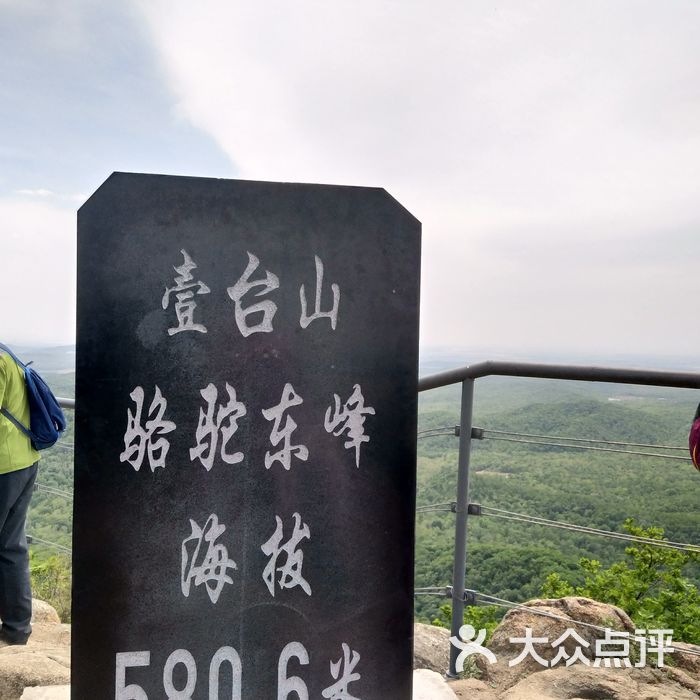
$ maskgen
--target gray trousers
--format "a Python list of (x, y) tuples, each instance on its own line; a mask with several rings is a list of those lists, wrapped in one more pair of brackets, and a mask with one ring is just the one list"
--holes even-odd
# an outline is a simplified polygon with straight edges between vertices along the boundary
[(0, 474), (0, 617), (2, 621), (1, 636), (7, 640), (14, 642), (24, 642), (31, 633), (32, 598), (30, 584), (28, 547), (25, 532), (26, 515), (31, 498), (37, 473), (38, 463), (30, 467), (5, 474)]

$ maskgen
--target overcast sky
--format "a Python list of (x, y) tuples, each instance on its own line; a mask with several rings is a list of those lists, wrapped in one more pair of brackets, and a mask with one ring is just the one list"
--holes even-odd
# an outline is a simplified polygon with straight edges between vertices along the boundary
[(700, 3), (695, 0), (478, 1), (350, 0), (158, 0), (99, 4), (87, 0), (0, 0), (0, 232), (2, 309), (0, 339), (12, 342), (72, 343), (75, 335), (75, 210), (114, 170), (376, 186), (384, 187), (423, 222), (422, 346), (494, 347), (506, 354), (526, 349), (607, 354), (692, 354), (700, 345), (700, 48)]

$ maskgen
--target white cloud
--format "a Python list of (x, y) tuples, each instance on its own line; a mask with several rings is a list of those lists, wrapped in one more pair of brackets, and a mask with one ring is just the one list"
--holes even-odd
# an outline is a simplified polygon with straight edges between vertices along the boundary
[(4, 197), (0, 202), (0, 244), (3, 272), (0, 278), (0, 296), (4, 301), (0, 335), (6, 342), (39, 343), (73, 343), (75, 338), (76, 263), (75, 259), (76, 229), (75, 212), (58, 208), (44, 201), (29, 201)]
[[(696, 87), (700, 58), (697, 52), (700, 4), (627, 1), (589, 3), (452, 1), (430, 5), (419, 1), (317, 0), (247, 2), (156, 0), (139, 2), (178, 104), (178, 113), (213, 136), (247, 178), (383, 185), (424, 222), (423, 341), (429, 344), (490, 343), (646, 350), (681, 349), (700, 343), (700, 326), (687, 327), (698, 293), (688, 262), (670, 260), (668, 232), (700, 225), (697, 183), (700, 178), (700, 99)], [(634, 248), (642, 238), (648, 254), (658, 259), (653, 269), (637, 261)]]
[(51, 190), (38, 188), (40, 189), (21, 189), (16, 191), (16, 194), (32, 197), (40, 197), (44, 198), (53, 196), (55, 194)]

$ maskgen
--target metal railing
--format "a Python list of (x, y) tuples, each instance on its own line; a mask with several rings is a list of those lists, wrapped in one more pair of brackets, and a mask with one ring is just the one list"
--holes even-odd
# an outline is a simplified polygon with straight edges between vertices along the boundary
[[(37, 544), (43, 546), (48, 547), (66, 555), (71, 556), (72, 552), (71, 548), (61, 544), (41, 538), (31, 533), (27, 532), (27, 542), (33, 545)], [(42, 492), (47, 496), (63, 498), (72, 501), (72, 494), (62, 490), (39, 482), (35, 482), (33, 490)], [(75, 410), (75, 399), (56, 397), (61, 408)], [(59, 441), (53, 447), (73, 450), (73, 445), (67, 445)]]
[[(505, 376), (638, 385), (681, 388), (700, 389), (700, 373), (637, 369), (492, 361), (486, 361), (422, 378), (417, 385), (420, 392), (461, 383), (461, 398), (459, 432), (458, 476), (456, 506), (453, 510), (456, 515), (452, 586), (447, 589), (452, 602), (451, 636), (458, 637), (463, 621), (465, 603), (471, 592), (466, 589), (468, 516), (469, 510), (471, 441), (474, 437), (472, 423), (475, 379), (489, 376)], [(448, 676), (458, 678), (456, 663), (460, 650), (450, 644), (450, 662)]]
[[(449, 505), (449, 509), (456, 514), (452, 586), (434, 590), (441, 591), (452, 599), (451, 636), (458, 636), (463, 620), (465, 602), (476, 599), (475, 592), (466, 589), (468, 516), (478, 514), (471, 510), (469, 501), (470, 479), (471, 441), (483, 437), (483, 429), (473, 427), (474, 386), (476, 379), (489, 376), (506, 376), (526, 378), (535, 378), (679, 388), (700, 389), (700, 373), (641, 369), (628, 369), (604, 367), (493, 361), (487, 361), (424, 377), (418, 381), (418, 391), (422, 392), (455, 384), (461, 384), (461, 399), (459, 424), (457, 432), (459, 436), (457, 502)], [(450, 663), (447, 676), (458, 677), (456, 662), (460, 650), (450, 644)], [(75, 409), (75, 399), (59, 398), (59, 404), (65, 409)]]

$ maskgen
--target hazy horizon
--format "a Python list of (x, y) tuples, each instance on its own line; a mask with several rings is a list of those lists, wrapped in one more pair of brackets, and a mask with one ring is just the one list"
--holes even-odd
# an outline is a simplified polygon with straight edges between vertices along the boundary
[[(421, 375), (429, 374), (432, 366), (436, 372), (449, 367), (457, 367), (481, 361), (496, 360), (582, 365), (589, 364), (602, 364), (630, 368), (637, 367), (653, 369), (668, 369), (680, 371), (700, 371), (700, 358), (692, 354), (594, 353), (575, 351), (536, 349), (505, 350), (492, 347), (427, 346), (421, 345), (419, 362)], [(14, 342), (7, 343), (17, 354), (26, 353), (21, 359), (28, 361), (33, 358), (38, 369), (45, 372), (70, 371), (74, 366), (74, 362), (59, 366), (61, 357), (75, 357), (75, 344), (45, 344)], [(32, 357), (33, 352), (37, 354), (37, 358)]]

